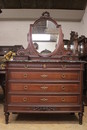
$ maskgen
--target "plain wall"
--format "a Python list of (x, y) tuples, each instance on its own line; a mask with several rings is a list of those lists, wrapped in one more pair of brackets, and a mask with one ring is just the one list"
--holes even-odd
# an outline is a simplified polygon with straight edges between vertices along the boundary
[(87, 5), (85, 11), (85, 12), (83, 17), (81, 21), (81, 30), (80, 31), (81, 35), (85, 35), (87, 38)]

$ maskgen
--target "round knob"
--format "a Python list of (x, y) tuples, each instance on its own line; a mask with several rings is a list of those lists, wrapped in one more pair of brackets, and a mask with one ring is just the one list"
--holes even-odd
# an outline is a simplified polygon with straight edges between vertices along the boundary
[(24, 90), (27, 90), (28, 88), (28, 86), (26, 85), (24, 85)]
[(63, 86), (65, 85), (61, 86), (62, 90), (65, 90), (65, 86)]
[(24, 77), (25, 78), (27, 78), (27, 74), (25, 72)]
[(63, 102), (66, 100), (63, 98), (60, 100)]
[(62, 74), (62, 78), (64, 79), (65, 78), (65, 74)]
[(23, 99), (23, 102), (26, 102), (27, 100), (27, 98), (25, 96)]

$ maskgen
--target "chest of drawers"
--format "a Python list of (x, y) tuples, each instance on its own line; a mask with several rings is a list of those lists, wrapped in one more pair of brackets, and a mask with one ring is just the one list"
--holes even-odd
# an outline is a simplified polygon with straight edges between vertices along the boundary
[(39, 62), (33, 61), (11, 61), (7, 63), (6, 78), (6, 94), (4, 110), (5, 112), (5, 117), (6, 123), (8, 123), (8, 119), (9, 113), (13, 112), (22, 113), (76, 113), (76, 111), (79, 115), (79, 123), (82, 124), (83, 107), (82, 98), (83, 75), (83, 64), (80, 62), (68, 62), (48, 61), (37, 61)]

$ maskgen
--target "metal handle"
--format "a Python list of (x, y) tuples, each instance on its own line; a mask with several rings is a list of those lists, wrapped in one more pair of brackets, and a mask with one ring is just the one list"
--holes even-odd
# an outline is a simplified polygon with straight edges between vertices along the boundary
[(63, 98), (60, 100), (63, 102), (66, 100)]
[(62, 68), (65, 69), (66, 67), (66, 65), (62, 65)]
[(23, 102), (26, 102), (27, 100), (27, 98), (25, 96), (23, 99)]
[(46, 98), (41, 98), (43, 99), (39, 99), (42, 101), (44, 102), (49, 100)]
[(62, 78), (64, 79), (65, 78), (65, 74), (62, 74)]
[(46, 68), (46, 64), (43, 64), (43, 68)]
[(1, 64), (1, 69), (5, 69), (6, 65), (5, 64)]
[(74, 58), (70, 57), (69, 60), (72, 60)]
[(24, 90), (27, 90), (28, 88), (28, 86), (26, 85), (24, 85)]
[(61, 85), (62, 90), (65, 90), (64, 84), (62, 87)]
[(47, 76), (49, 75), (44, 74), (40, 76), (43, 78), (49, 77)]
[(24, 78), (28, 78), (26, 77), (28, 76), (25, 72), (24, 77)]
[(45, 90), (49, 88), (45, 86), (43, 86), (42, 85), (41, 89)]
[(29, 68), (29, 65), (26, 65), (25, 63), (24, 68)]

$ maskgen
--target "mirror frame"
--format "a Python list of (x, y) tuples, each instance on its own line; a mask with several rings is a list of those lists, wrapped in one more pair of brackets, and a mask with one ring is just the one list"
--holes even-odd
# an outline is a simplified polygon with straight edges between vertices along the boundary
[[(30, 28), (29, 32), (27, 36), (28, 41), (28, 45), (27, 49), (29, 49), (31, 53), (31, 55), (34, 55), (42, 57), (48, 57), (56, 55), (62, 55), (64, 51), (64, 50), (63, 35), (61, 27), (61, 25), (58, 25), (56, 21), (52, 18), (51, 18), (49, 13), (47, 12), (45, 12), (41, 14), (43, 15), (32, 24), (30, 24)], [(37, 23), (41, 21), (42, 20), (48, 20), (54, 23), (56, 27), (57, 28), (58, 28), (59, 35), (59, 39), (56, 47), (54, 51), (48, 54), (44, 54), (46, 55), (40, 53), (35, 49), (32, 39), (32, 29)]]

